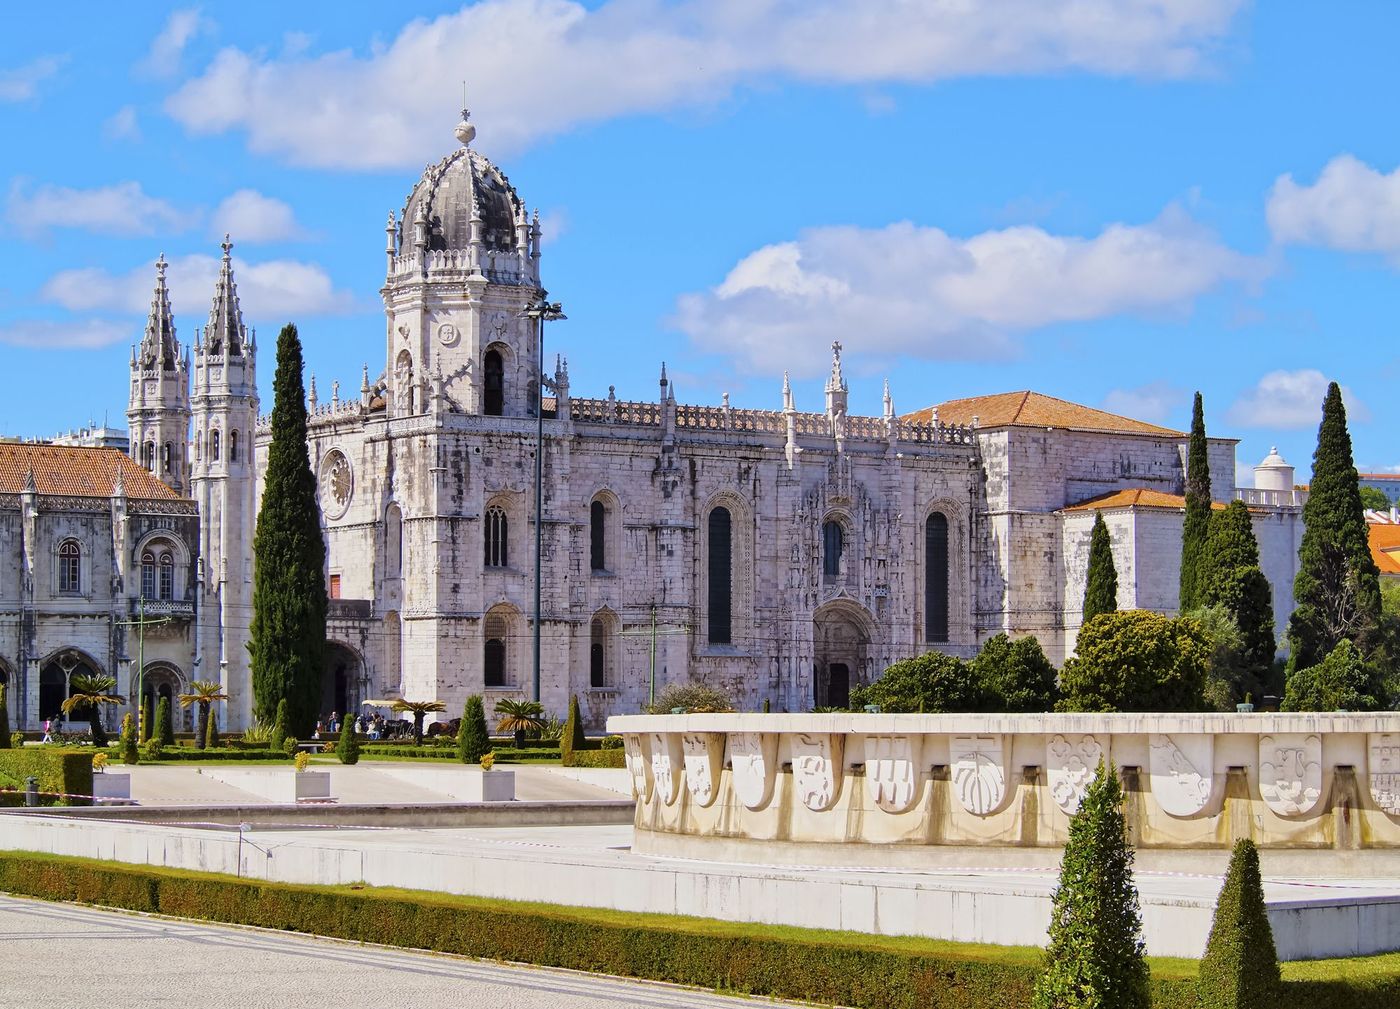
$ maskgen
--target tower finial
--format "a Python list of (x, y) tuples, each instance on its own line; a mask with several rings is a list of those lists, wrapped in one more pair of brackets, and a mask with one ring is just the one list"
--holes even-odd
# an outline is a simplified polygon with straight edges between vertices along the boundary
[(463, 80), (463, 104), (461, 116), (461, 120), (454, 130), (454, 135), (463, 147), (467, 147), (476, 136), (476, 128), (470, 121), (470, 112), (466, 100), (466, 82)]
[(226, 262), (230, 261), (232, 244), (230, 239), (230, 235), (226, 232), (221, 246), (223, 253), (223, 260)]

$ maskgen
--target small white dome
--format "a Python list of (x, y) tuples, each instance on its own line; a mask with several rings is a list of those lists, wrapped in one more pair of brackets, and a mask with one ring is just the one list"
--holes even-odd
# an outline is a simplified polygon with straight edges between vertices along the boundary
[(1276, 446), (1272, 446), (1268, 455), (1255, 467), (1256, 469), (1267, 468), (1291, 468), (1279, 453)]

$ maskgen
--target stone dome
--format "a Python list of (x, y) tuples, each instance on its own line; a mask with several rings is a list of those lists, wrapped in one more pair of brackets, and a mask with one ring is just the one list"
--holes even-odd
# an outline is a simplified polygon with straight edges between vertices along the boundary
[[(400, 254), (408, 253), (414, 248), (420, 214), (426, 225), (427, 248), (431, 251), (468, 250), (471, 237), (471, 220), (474, 205), (482, 220), (482, 239), (486, 249), (513, 250), (516, 245), (516, 220), (524, 218), (524, 206), (506, 176), (485, 156), (471, 149), (465, 143), (436, 164), (427, 166), (421, 178), (407, 198), (401, 217)], [(464, 131), (459, 125), (457, 137), (471, 139), (475, 130)]]

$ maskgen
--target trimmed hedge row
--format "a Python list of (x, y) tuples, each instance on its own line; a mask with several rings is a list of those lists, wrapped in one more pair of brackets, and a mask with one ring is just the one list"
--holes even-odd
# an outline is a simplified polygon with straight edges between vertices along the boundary
[(568, 766), (590, 768), (622, 768), (626, 767), (625, 756), (625, 751), (620, 749), (599, 749), (597, 750), (575, 750), (572, 755), (572, 760)]
[[(92, 777), (92, 759), (95, 751), (51, 746), (28, 747), (0, 750), (0, 773), (23, 784), (30, 775), (37, 779), (39, 791), (69, 795), (91, 796), (93, 790)], [(91, 800), (84, 798), (64, 800), (72, 805), (87, 805)]]
[[(234, 924), (243, 924), (387, 945), (656, 980), (743, 993), (873, 1009), (992, 1009), (1028, 1005), (1042, 958), (1039, 951), (644, 914), (635, 914), (408, 891), (268, 883), (227, 876), (24, 852), (0, 852), (0, 891)], [(1390, 1009), (1400, 1003), (1400, 956), (1287, 964), (1279, 1005), (1307, 1005), (1311, 1009)], [(1159, 961), (1152, 979), (1153, 1003), (1187, 1009), (1201, 1006), (1191, 961)]]

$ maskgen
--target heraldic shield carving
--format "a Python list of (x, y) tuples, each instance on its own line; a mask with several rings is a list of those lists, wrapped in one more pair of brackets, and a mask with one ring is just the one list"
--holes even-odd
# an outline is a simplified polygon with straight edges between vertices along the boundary
[(1321, 739), (1317, 734), (1280, 733), (1270, 736), (1261, 736), (1259, 742), (1259, 778), (1261, 795), (1273, 811), (1285, 817), (1307, 814), (1318, 804), (1322, 792)]
[(683, 772), (680, 736), (673, 733), (651, 733), (649, 741), (652, 776), (658, 800), (667, 806), (675, 802), (679, 793), (680, 778)]
[(983, 816), (993, 812), (1001, 806), (1006, 796), (1006, 782), (1003, 738), (999, 735), (991, 736), (953, 736), (950, 741), (951, 774), (955, 792), (963, 808), (974, 815)]
[(1048, 784), (1053, 798), (1061, 810), (1070, 815), (1077, 812), (1088, 786), (1095, 774), (1100, 761), (1106, 757), (1103, 747), (1096, 736), (1089, 734), (1056, 734), (1048, 738), (1046, 745), (1046, 763)]
[(912, 806), (918, 797), (921, 783), (919, 760), (922, 748), (922, 737), (903, 735), (869, 735), (864, 738), (865, 756), (865, 778), (870, 799), (883, 810), (893, 813), (904, 812)]
[(748, 809), (755, 810), (765, 807), (771, 801), (776, 775), (777, 736), (771, 733), (739, 732), (729, 735), (729, 751), (732, 786), (738, 798)]
[(689, 789), (696, 802), (703, 807), (709, 806), (718, 795), (720, 773), (723, 757), (724, 737), (721, 733), (683, 733), (682, 743), (686, 781)]
[(1378, 808), (1392, 816), (1400, 816), (1400, 733), (1371, 733), (1368, 738), (1368, 767), (1371, 795)]
[(645, 747), (645, 737), (638, 734), (626, 734), (624, 738), (624, 744), (626, 763), (631, 776), (634, 796), (638, 801), (645, 802), (651, 800), (652, 786), (648, 756)]
[(792, 772), (794, 787), (799, 798), (806, 807), (813, 811), (823, 811), (832, 807), (839, 797), (844, 770), (844, 735), (825, 733), (795, 733), (791, 739)]
[(1177, 817), (1191, 817), (1204, 810), (1210, 798), (1212, 788), (1214, 736), (1207, 734), (1151, 734), (1150, 738), (1149, 769), (1151, 790), (1158, 805), (1170, 815)]

